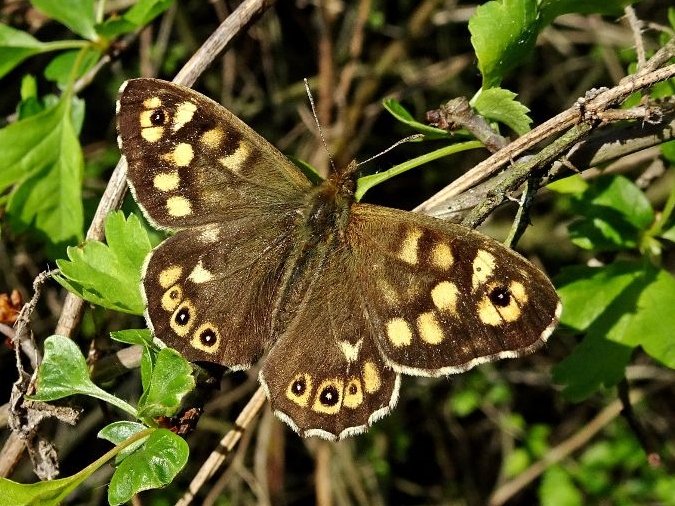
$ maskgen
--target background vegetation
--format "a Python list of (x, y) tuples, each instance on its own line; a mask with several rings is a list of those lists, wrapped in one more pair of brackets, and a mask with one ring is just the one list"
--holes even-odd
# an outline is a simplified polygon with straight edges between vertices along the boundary
[[(426, 140), (401, 145), (363, 166), (364, 174), (390, 174), (407, 162), (416, 167), (370, 189), (363, 200), (410, 210), (489, 157), (489, 152), (464, 143), (486, 132), (466, 121), (452, 136), (423, 126), (427, 112), (456, 97), (464, 97), (499, 133), (520, 141), (503, 148), (504, 160), (490, 159), (489, 167), (514, 166), (470, 192), (462, 190), (423, 205), (423, 211), (474, 225), (485, 220), (482, 230), (503, 241), (518, 211), (519, 186), (532, 174), (552, 184), (538, 193), (519, 224), (531, 222), (517, 246), (553, 278), (565, 306), (561, 325), (544, 349), (530, 356), (483, 366), (462, 375), (438, 379), (404, 378), (398, 407), (364, 435), (337, 443), (298, 438), (265, 407), (245, 431), (222, 472), (199, 492), (198, 504), (675, 504), (673, 369), (675, 365), (674, 194), (673, 97), (675, 11), (663, 1), (504, 0), (480, 4), (456, 0), (334, 2), (257, 4), (258, 14), (247, 28), (235, 24), (217, 39), (236, 34), (223, 54), (198, 55), (180, 75), (187, 80), (207, 65), (194, 87), (226, 106), (284, 152), (325, 171), (330, 153), (336, 165), (369, 158), (406, 136), (423, 130)], [(194, 382), (188, 366), (172, 353), (151, 348), (144, 325), (138, 287), (142, 257), (162, 236), (145, 225), (132, 198), (117, 199), (124, 181), (116, 179), (115, 96), (122, 81), (137, 76), (173, 78), (238, 3), (212, 2), (5, 1), (0, 12), (0, 117), (5, 118), (0, 134), (0, 332), (9, 339), (0, 352), (0, 386), (4, 407), (0, 476), (0, 496), (15, 504), (87, 503), (174, 503), (257, 389), (257, 370), (226, 375), (186, 445), (180, 437), (155, 428), (157, 416), (171, 416)], [(308, 77), (329, 151), (319, 141), (302, 80)], [(44, 360), (32, 401), (19, 394), (34, 392), (30, 378), (38, 360)], [(9, 400), (19, 365), (28, 373)], [(59, 266), (58, 283), (40, 272)], [(104, 216), (119, 205), (123, 211), (108, 218), (103, 245)], [(38, 291), (22, 320), (16, 312)], [(62, 479), (29, 487), (40, 477)], [(84, 307), (66, 288), (88, 299)]]

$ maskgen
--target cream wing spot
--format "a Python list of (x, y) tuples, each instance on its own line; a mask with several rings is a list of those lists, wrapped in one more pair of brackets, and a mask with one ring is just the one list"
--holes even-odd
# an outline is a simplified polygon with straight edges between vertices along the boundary
[(429, 344), (436, 345), (442, 342), (445, 336), (443, 330), (438, 321), (434, 312), (426, 312), (419, 315), (416, 322), (419, 335), (423, 341)]
[(175, 285), (170, 288), (163, 294), (160, 302), (163, 309), (168, 312), (173, 312), (182, 300), (183, 296), (182, 288), (178, 285)]
[(145, 128), (141, 130), (141, 137), (148, 142), (152, 143), (156, 142), (161, 139), (164, 133), (164, 127), (159, 126), (157, 127), (151, 127)]
[(386, 327), (387, 336), (389, 340), (395, 347), (408, 346), (412, 343), (412, 332), (408, 323), (404, 318), (396, 317), (388, 321)]
[(139, 121), (141, 128), (145, 129), (148, 128), (155, 126), (154, 125), (151, 118), (154, 112), (153, 110), (145, 110), (140, 113), (139, 117)]
[(190, 202), (187, 198), (180, 196), (173, 196), (168, 199), (166, 204), (168, 215), (175, 217), (182, 217), (190, 215), (192, 212), (192, 207)]
[(454, 260), (451, 247), (447, 244), (443, 242), (438, 242), (432, 247), (431, 254), (431, 263), (437, 268), (442, 270), (446, 270), (450, 268), (453, 264)]
[(362, 343), (363, 339), (358, 340), (354, 345), (347, 341), (340, 341), (339, 344), (342, 352), (348, 362), (353, 362), (357, 360)]
[(355, 409), (363, 403), (363, 391), (361, 382), (359, 378), (353, 377), (346, 384), (344, 393), (343, 398), (343, 405), (348, 408)]
[(418, 261), (418, 255), (419, 241), (422, 235), (422, 230), (417, 228), (410, 228), (407, 232), (402, 244), (401, 249), (398, 254), (398, 257), (403, 261), (414, 266)]
[(205, 283), (211, 281), (214, 277), (213, 273), (205, 268), (204, 268), (201, 258), (199, 261), (190, 273), (187, 279), (197, 284)]
[(242, 169), (251, 152), (251, 147), (246, 143), (242, 141), (233, 152), (223, 157), (219, 158), (219, 162), (226, 168), (237, 172)]
[(173, 285), (178, 281), (181, 276), (182, 272), (182, 267), (178, 265), (172, 265), (162, 270), (159, 274), (158, 279), (159, 283), (162, 288), (166, 289)]
[(513, 280), (510, 284), (509, 288), (512, 295), (521, 307), (528, 303), (528, 295), (525, 286), (521, 283)]
[(496, 265), (496, 258), (492, 254), (485, 250), (478, 250), (473, 262), (472, 289), (475, 290), (486, 282), (492, 275)]
[(379, 371), (377, 367), (374, 363), (370, 361), (366, 361), (363, 367), (363, 379), (365, 391), (370, 394), (374, 393), (380, 389), (381, 385), (381, 380)]
[(164, 155), (162, 158), (171, 164), (178, 167), (184, 167), (188, 166), (191, 162), (194, 156), (193, 148), (190, 144), (186, 143), (179, 143), (174, 149), (174, 150)]
[(215, 242), (219, 240), (220, 236), (219, 228), (216, 226), (207, 226), (200, 232), (199, 239), (202, 242), (207, 243), (211, 243)]
[(183, 127), (192, 120), (193, 116), (197, 109), (197, 108), (192, 102), (187, 101), (180, 103), (177, 107), (173, 122), (172, 129), (175, 132)]
[(153, 186), (158, 190), (165, 192), (172, 191), (178, 188), (180, 182), (180, 178), (177, 172), (164, 172), (156, 174), (153, 180)]
[(498, 326), (506, 321), (502, 318), (500, 310), (490, 301), (488, 297), (484, 297), (478, 304), (478, 314), (481, 321), (487, 325), (494, 326)]
[(455, 312), (456, 308), (459, 291), (458, 287), (453, 283), (449, 281), (442, 281), (435, 286), (431, 291), (431, 295), (432, 301), (436, 308), (442, 311), (449, 312)]
[(199, 139), (200, 143), (212, 149), (215, 149), (220, 146), (224, 137), (224, 131), (219, 127), (215, 127), (215, 128), (208, 130), (203, 133)]
[(156, 109), (160, 107), (161, 107), (162, 103), (161, 99), (157, 96), (153, 96), (148, 98), (143, 101), (143, 107), (146, 109)]

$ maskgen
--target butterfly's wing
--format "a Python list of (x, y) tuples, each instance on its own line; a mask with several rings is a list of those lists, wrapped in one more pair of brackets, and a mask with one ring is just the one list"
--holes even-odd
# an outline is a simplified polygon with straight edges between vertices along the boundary
[(260, 221), (288, 210), (312, 186), (305, 176), (274, 147), (222, 106), (191, 89), (157, 79), (132, 79), (122, 84), (117, 103), (118, 132), (120, 148), (128, 162), (128, 180), (135, 198), (151, 221), (159, 228), (177, 229), (213, 223), (219, 223), (258, 214)]
[(298, 211), (304, 204), (304, 195), (311, 184), (289, 160), (226, 109), (192, 90), (159, 80), (135, 79), (126, 82), (121, 89), (118, 101), (119, 145), (128, 162), (128, 180), (137, 201), (149, 219), (158, 227), (176, 229), (177, 233), (155, 248), (146, 261), (143, 282), (149, 324), (161, 340), (180, 351), (191, 361), (207, 360), (238, 368), (249, 366), (259, 355), (270, 338), (271, 326), (270, 310), (277, 295), (285, 261), (292, 247), (291, 234)]
[(559, 300), (549, 280), (523, 257), (480, 233), (441, 220), (378, 206), (353, 204), (341, 244), (328, 247), (324, 254), (309, 256), (298, 283), (297, 297), (287, 305), (294, 309), (264, 363), (260, 375), (275, 412), (300, 434), (336, 439), (364, 431), (374, 421), (389, 412), (397, 400), (399, 373), (434, 376), (463, 371), (482, 362), (524, 354), (542, 344), (553, 330), (560, 312)]
[(557, 323), (561, 308), (557, 293), (548, 278), (523, 257), (483, 234), (445, 221), (413, 213), (364, 204), (353, 205), (346, 238), (353, 252), (358, 270), (358, 284), (375, 337), (387, 364), (398, 372), (415, 375), (436, 376), (464, 371), (478, 364), (506, 357), (515, 357), (534, 350), (545, 342)]
[(307, 277), (297, 282), (302, 286), (289, 303), (292, 313), (283, 331), (265, 359), (260, 374), (260, 380), (266, 390), (275, 414), (288, 423), (295, 431), (304, 436), (318, 436), (328, 439), (338, 439), (365, 431), (375, 421), (388, 413), (394, 406), (398, 397), (400, 375), (387, 366), (373, 337), (374, 328), (368, 318), (363, 294), (354, 288), (358, 286), (358, 270), (348, 249), (333, 250), (327, 257), (312, 256), (306, 268)]
[(155, 248), (147, 260), (143, 276), (143, 285), (147, 308), (147, 318), (154, 335), (192, 361), (206, 361), (219, 363), (235, 369), (247, 369), (258, 359), (271, 340), (274, 302), (278, 298), (285, 260), (288, 256), (292, 246), (287, 236), (280, 235), (277, 226), (283, 227), (283, 223), (258, 223), (254, 220), (242, 219), (228, 222), (227, 226), (211, 225), (181, 230)]

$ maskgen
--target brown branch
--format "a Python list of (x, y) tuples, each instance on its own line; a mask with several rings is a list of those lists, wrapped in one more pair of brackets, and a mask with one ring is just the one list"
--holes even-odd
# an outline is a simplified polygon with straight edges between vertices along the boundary
[[(477, 165), (473, 169), (415, 208), (416, 211), (434, 215), (446, 215), (449, 204), (456, 196), (472, 188), (496, 173), (508, 164), (547, 139), (564, 137), (563, 132), (569, 135), (559, 146), (560, 152), (551, 158), (549, 153), (542, 158), (542, 162), (550, 163), (586, 137), (600, 115), (607, 110), (618, 105), (632, 94), (675, 76), (675, 64), (652, 71), (645, 71), (625, 78), (614, 88), (597, 91), (588, 100), (583, 100), (514, 141), (501, 150)], [(528, 177), (529, 173), (521, 173), (515, 178), (510, 186), (517, 187)], [(494, 198), (491, 206), (503, 202), (505, 197), (501, 195)], [(504, 190), (504, 185), (501, 181), (497, 183), (499, 191)], [(470, 222), (480, 222), (480, 217), (476, 216)], [(532, 170), (543, 166), (532, 166)]]

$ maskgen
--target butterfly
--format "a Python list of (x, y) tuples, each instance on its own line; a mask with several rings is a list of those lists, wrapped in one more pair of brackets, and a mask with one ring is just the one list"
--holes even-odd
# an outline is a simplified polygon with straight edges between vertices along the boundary
[(455, 224), (419, 214), (359, 202), (355, 200), (356, 163), (335, 171), (320, 184), (313, 184), (289, 159), (221, 105), (190, 89), (156, 79), (132, 79), (121, 85), (117, 105), (118, 143), (128, 163), (128, 182), (136, 201), (154, 227), (175, 231), (146, 258), (142, 280), (147, 322), (156, 337), (194, 362), (214, 362), (234, 370), (247, 369), (261, 359), (259, 378), (275, 414), (302, 436), (318, 436), (333, 440), (360, 433), (391, 411), (398, 399), (401, 375), (438, 376), (466, 371), (477, 364), (531, 352), (543, 344), (555, 328), (562, 307), (550, 280), (525, 258), (483, 234)]

